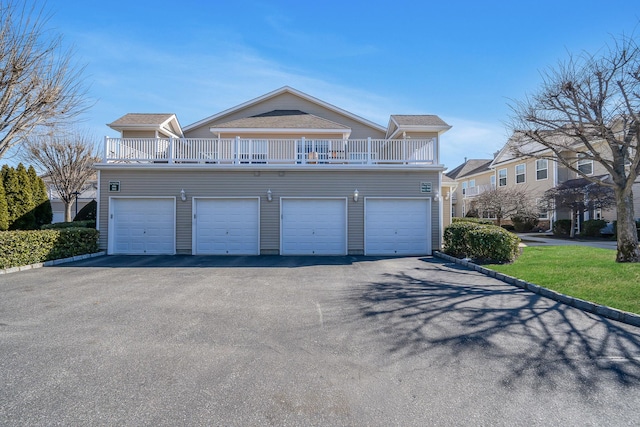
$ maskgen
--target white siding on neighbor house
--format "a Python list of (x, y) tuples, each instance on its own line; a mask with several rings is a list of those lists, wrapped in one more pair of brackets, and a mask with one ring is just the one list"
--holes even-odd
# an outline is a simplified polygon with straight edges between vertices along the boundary
[[(278, 254), (280, 249), (280, 197), (346, 198), (347, 202), (347, 254), (364, 254), (364, 197), (434, 197), (438, 187), (438, 171), (425, 169), (385, 169), (371, 170), (320, 168), (316, 170), (290, 170), (256, 169), (234, 170), (192, 169), (173, 167), (149, 169), (124, 168), (102, 168), (100, 175), (100, 204), (99, 209), (100, 233), (100, 247), (105, 248), (107, 243), (109, 206), (108, 201), (110, 196), (155, 197), (177, 197), (176, 208), (176, 252), (181, 253), (192, 253), (192, 197), (260, 197), (260, 254)], [(431, 248), (440, 248), (439, 214), (439, 202), (431, 202), (430, 223)], [(109, 192), (109, 181), (120, 181), (120, 193)], [(431, 182), (433, 193), (421, 193), (421, 182)], [(183, 202), (179, 198), (181, 189), (185, 189), (187, 201)], [(353, 193), (357, 189), (359, 193), (359, 201), (353, 201)], [(272, 192), (272, 201), (266, 200), (269, 188)]]

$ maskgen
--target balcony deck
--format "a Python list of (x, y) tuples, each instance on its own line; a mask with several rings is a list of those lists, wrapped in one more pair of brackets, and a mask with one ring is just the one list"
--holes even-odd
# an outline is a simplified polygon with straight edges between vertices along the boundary
[(105, 138), (103, 163), (134, 164), (196, 164), (225, 165), (271, 165), (275, 167), (283, 165), (394, 165), (426, 166), (439, 164), (436, 138), (395, 140), (377, 139), (351, 139), (347, 140), (323, 139), (249, 139), (241, 138), (219, 139), (189, 138)]

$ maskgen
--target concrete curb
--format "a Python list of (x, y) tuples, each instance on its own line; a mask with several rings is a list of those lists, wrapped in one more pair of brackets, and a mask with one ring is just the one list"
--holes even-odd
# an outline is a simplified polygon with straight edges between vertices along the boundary
[(11, 267), (6, 269), (0, 269), (0, 275), (7, 274), (39, 268), (43, 267), (47, 267), (70, 262), (107, 255), (105, 251), (102, 251), (97, 253), (80, 255), (72, 257), (61, 259), (52, 260), (41, 263), (35, 263), (33, 264), (15, 267)]
[(473, 263), (469, 260), (456, 258), (438, 251), (434, 251), (434, 256), (457, 264), (499, 280), (504, 282), (540, 295), (584, 311), (600, 315), (607, 318), (635, 326), (640, 326), (640, 315), (623, 311), (576, 298), (563, 294), (557, 292), (526, 281), (497, 272)]

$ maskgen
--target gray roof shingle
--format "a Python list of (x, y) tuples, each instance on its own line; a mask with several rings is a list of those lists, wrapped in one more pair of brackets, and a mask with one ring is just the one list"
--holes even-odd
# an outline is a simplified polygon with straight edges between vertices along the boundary
[(340, 129), (349, 130), (350, 128), (341, 124), (298, 110), (274, 110), (250, 117), (249, 117), (212, 125), (211, 127), (216, 129), (233, 128), (269, 128), (292, 129)]
[(391, 116), (399, 126), (450, 126), (436, 115), (393, 115)]
[(113, 127), (125, 126), (130, 125), (160, 125), (173, 116), (175, 115), (171, 113), (128, 113), (108, 125), (108, 126)]

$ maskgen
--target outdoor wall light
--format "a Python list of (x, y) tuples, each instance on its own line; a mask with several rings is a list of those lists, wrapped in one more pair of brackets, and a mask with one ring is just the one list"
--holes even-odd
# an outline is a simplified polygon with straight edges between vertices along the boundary
[(445, 200), (449, 200), (450, 198), (450, 191), (447, 191), (447, 192), (445, 196)]
[(357, 189), (356, 189), (353, 194), (353, 198), (354, 202), (357, 202), (359, 197), (359, 193)]
[(186, 201), (187, 197), (186, 199), (186, 193), (184, 189), (181, 189), (180, 193), (180, 197), (183, 202)]
[(271, 202), (273, 199), (272, 193), (271, 189), (268, 189), (267, 194), (267, 201)]

